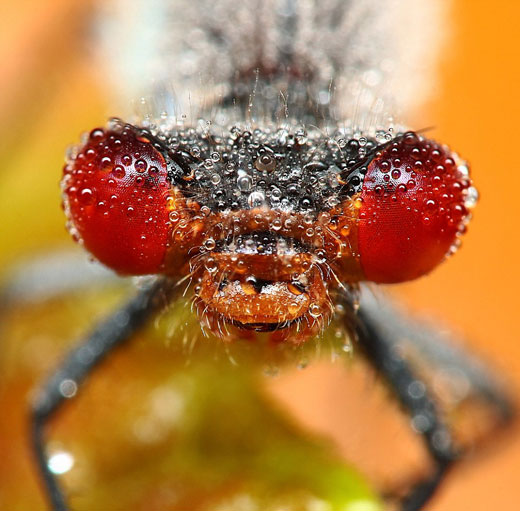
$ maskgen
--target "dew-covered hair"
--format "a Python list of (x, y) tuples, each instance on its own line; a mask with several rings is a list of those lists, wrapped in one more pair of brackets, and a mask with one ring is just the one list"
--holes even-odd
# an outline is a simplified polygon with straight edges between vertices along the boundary
[(104, 60), (108, 64), (107, 73), (113, 79), (115, 95), (125, 103), (136, 100), (138, 115), (145, 122), (156, 122), (158, 118), (184, 118), (194, 123), (201, 116), (218, 125), (247, 117), (251, 120), (297, 118), (302, 122), (323, 125), (330, 121), (354, 123), (360, 127), (385, 122), (389, 115), (407, 113), (430, 93), (434, 85), (435, 61), (448, 18), (446, 0), (247, 0), (239, 2), (232, 0), (112, 0), (107, 3), (99, 24)]

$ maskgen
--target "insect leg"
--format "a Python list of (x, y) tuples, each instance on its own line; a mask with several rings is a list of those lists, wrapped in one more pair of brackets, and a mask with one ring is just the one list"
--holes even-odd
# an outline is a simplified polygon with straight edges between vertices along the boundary
[[(506, 425), (513, 417), (515, 411), (510, 397), (500, 381), (478, 357), (466, 351), (461, 344), (460, 339), (454, 339), (452, 335), (442, 331), (442, 327), (433, 328), (431, 322), (406, 316), (399, 307), (381, 294), (377, 294), (366, 288), (362, 291), (361, 304), (364, 314), (370, 316), (371, 321), (383, 328), (385, 337), (396, 346), (405, 351), (412, 349), (415, 356), (427, 362), (429, 367), (437, 370), (456, 374), (464, 379), (466, 391), (472, 397), (477, 398), (481, 404), (487, 406), (495, 415), (495, 427)], [(489, 434), (493, 432), (495, 428), (490, 428)]]
[[(425, 383), (416, 377), (408, 363), (396, 348), (391, 339), (387, 338), (384, 333), (384, 325), (378, 325), (368, 313), (367, 315), (361, 307), (357, 314), (346, 315), (347, 326), (353, 329), (368, 360), (383, 377), (394, 392), (401, 404), (411, 416), (413, 427), (422, 434), (428, 450), (435, 464), (434, 472), (426, 479), (416, 484), (402, 502), (402, 511), (418, 511), (433, 494), (453, 462), (457, 459), (458, 454), (453, 444), (449, 430), (440, 417), (435, 404), (429, 394)], [(354, 310), (350, 306), (346, 310)], [(416, 393), (417, 388), (422, 391)]]
[(38, 391), (31, 412), (32, 434), (32, 445), (47, 494), (53, 511), (67, 511), (69, 508), (62, 490), (55, 476), (49, 468), (49, 462), (45, 447), (45, 426), (49, 419), (62, 405), (66, 401), (67, 395), (66, 389), (72, 385), (79, 386), (99, 363), (113, 350), (125, 342), (155, 314), (163, 307), (172, 293), (175, 284), (165, 279), (159, 279), (142, 290), (126, 304), (102, 322), (75, 348), (71, 351), (62, 363)]

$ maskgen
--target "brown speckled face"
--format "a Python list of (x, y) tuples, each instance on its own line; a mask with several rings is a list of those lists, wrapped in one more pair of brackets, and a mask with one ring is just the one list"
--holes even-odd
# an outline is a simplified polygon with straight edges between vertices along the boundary
[[(260, 208), (245, 212), (239, 212), (236, 217), (242, 226), (237, 234), (230, 238), (220, 240), (213, 250), (200, 257), (200, 271), (195, 268), (198, 283), (195, 288), (196, 303), (199, 314), (212, 331), (224, 337), (237, 329), (270, 332), (277, 332), (271, 336), (279, 340), (290, 338), (292, 342), (299, 342), (310, 335), (318, 333), (329, 320), (334, 310), (331, 294), (338, 284), (340, 267), (334, 263), (341, 249), (328, 230), (328, 214), (323, 215), (311, 222), (296, 214), (269, 214)], [(268, 229), (272, 223), (286, 225), (277, 232)]]
[[(303, 131), (289, 132), (285, 130), (248, 132), (234, 129), (226, 140), (205, 139), (198, 136), (177, 149), (185, 156), (177, 172), (184, 166), (184, 174), (171, 175), (179, 197), (172, 214), (172, 248), (167, 252), (164, 264), (165, 273), (176, 272), (188, 261), (184, 274), (190, 275), (194, 284), (195, 306), (204, 326), (222, 338), (249, 335), (253, 332), (269, 332), (273, 340), (289, 339), (296, 344), (319, 332), (329, 321), (334, 311), (333, 296), (339, 285), (354, 285), (362, 278), (353, 242), (359, 205), (356, 201), (362, 181), (352, 184), (352, 178), (358, 175), (364, 149), (356, 143), (331, 144), (321, 137), (311, 138)], [(376, 146), (370, 141), (369, 149)]]
[(220, 337), (229, 338), (270, 331), (273, 339), (298, 343), (319, 332), (329, 322), (334, 310), (335, 294), (345, 287), (355, 289), (359, 281), (400, 282), (428, 273), (453, 248), (457, 235), (463, 230), (469, 203), (474, 197), (466, 167), (446, 148), (410, 132), (394, 136), (381, 131), (372, 138), (351, 136), (339, 131), (326, 137), (318, 130), (308, 133), (301, 129), (259, 129), (252, 132), (235, 126), (221, 137), (207, 130), (189, 129), (156, 134), (115, 120), (107, 130), (93, 130), (88, 141), (67, 164), (63, 181), (64, 202), (72, 234), (103, 262), (122, 274), (162, 273), (176, 279), (192, 280), (194, 303), (203, 325)]

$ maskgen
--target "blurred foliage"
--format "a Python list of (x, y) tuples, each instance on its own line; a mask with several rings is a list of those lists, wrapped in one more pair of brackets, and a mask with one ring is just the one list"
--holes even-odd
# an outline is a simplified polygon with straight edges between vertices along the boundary
[[(218, 347), (218, 340), (201, 337), (196, 320), (184, 301), (165, 312), (158, 321), (127, 346), (112, 355), (74, 400), (68, 403), (50, 423), (50, 456), (65, 451), (74, 458), (74, 466), (62, 477), (75, 510), (156, 510), (245, 511), (249, 510), (376, 511), (380, 509), (378, 501), (362, 478), (335, 455), (331, 445), (307, 435), (263, 394), (258, 364), (258, 348), (249, 343), (239, 344), (230, 351)], [(2, 378), (0, 382), (0, 406), (9, 420), (0, 422), (0, 455), (5, 462), (0, 465), (0, 508), (13, 511), (42, 508), (42, 498), (28, 446), (27, 399), (34, 384), (54, 367), (74, 338), (129, 293), (126, 288), (109, 291), (83, 290), (65, 298), (55, 298), (41, 303), (9, 306), (3, 324)], [(239, 364), (231, 363), (229, 356), (240, 360)], [(174, 336), (166, 343), (168, 330)]]

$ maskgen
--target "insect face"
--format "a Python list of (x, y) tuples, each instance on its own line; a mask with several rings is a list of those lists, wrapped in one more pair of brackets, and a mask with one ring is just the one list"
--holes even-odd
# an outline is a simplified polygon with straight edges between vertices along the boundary
[(71, 233), (99, 260), (121, 274), (161, 273), (176, 278), (192, 278), (196, 308), (204, 324), (221, 338), (253, 331), (273, 332), (271, 337), (299, 342), (320, 331), (332, 316), (335, 294), (344, 286), (355, 288), (360, 281), (399, 282), (415, 278), (432, 270), (451, 250), (467, 219), (466, 205), (473, 195), (466, 169), (448, 149), (412, 133), (361, 140), (339, 133), (326, 137), (320, 132), (307, 133), (300, 129), (263, 129), (252, 132), (235, 127), (220, 137), (209, 131), (194, 129), (153, 133), (116, 121), (106, 130), (96, 129), (66, 165), (62, 186)]

